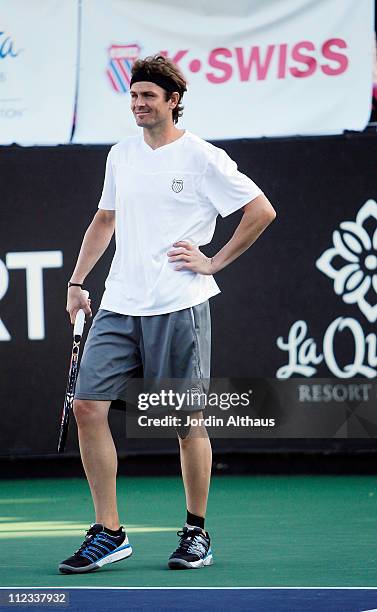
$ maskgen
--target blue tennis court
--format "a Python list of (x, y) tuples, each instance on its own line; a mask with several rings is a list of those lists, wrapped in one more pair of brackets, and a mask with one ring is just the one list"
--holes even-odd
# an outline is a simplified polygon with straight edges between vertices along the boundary
[[(207, 610), (223, 610), (234, 609), (240, 611), (265, 612), (324, 612), (375, 612), (377, 604), (377, 591), (373, 589), (344, 589), (340, 588), (328, 589), (303, 588), (269, 589), (262, 588), (254, 589), (243, 588), (239, 589), (200, 588), (182, 589), (144, 589), (130, 588), (104, 589), (78, 588), (62, 592), (68, 594), (69, 604), (53, 606), (72, 612), (80, 612), (84, 610), (114, 612), (122, 608), (133, 611), (148, 609), (182, 611), (196, 611), (204, 607)], [(47, 606), (41, 607), (33, 604), (33, 610), (42, 612)], [(1, 602), (4, 607), (7, 592), (3, 591)], [(13, 604), (8, 607), (17, 608), (25, 607), (24, 604)], [(33, 591), (22, 591), (12, 590), (13, 594)], [(44, 592), (40, 589), (33, 592)]]

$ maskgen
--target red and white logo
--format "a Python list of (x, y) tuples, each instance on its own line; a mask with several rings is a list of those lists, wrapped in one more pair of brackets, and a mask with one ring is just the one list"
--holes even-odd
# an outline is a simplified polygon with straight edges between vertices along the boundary
[(127, 93), (130, 88), (132, 66), (135, 60), (139, 57), (141, 48), (136, 44), (131, 44), (127, 45), (111, 45), (108, 50), (109, 60), (106, 72), (112, 87), (117, 93)]

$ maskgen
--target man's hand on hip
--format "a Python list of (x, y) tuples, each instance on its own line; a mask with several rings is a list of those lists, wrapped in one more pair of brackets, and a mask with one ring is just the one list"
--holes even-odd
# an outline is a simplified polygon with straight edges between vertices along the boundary
[(178, 264), (174, 266), (174, 270), (189, 270), (196, 273), (207, 275), (211, 275), (215, 272), (212, 260), (200, 251), (198, 247), (193, 245), (188, 241), (183, 240), (173, 244), (174, 250), (168, 251), (167, 255), (169, 258), (169, 262)]

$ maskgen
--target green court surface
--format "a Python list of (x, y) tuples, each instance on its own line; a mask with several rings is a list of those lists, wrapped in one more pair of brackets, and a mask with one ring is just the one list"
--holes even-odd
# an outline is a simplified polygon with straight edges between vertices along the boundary
[(213, 477), (207, 521), (213, 544), (215, 565), (200, 570), (174, 571), (167, 569), (166, 561), (178, 541), (175, 533), (184, 519), (185, 503), (180, 479), (175, 477), (119, 477), (118, 491), (121, 516), (127, 526), (134, 553), (131, 558), (87, 575), (60, 575), (56, 565), (78, 548), (93, 517), (90, 498), (85, 480), (75, 479), (1, 481), (0, 499), (0, 586), (49, 586), (60, 587), (83, 586), (179, 586), (377, 586), (377, 478), (370, 476), (253, 476), (241, 477)]

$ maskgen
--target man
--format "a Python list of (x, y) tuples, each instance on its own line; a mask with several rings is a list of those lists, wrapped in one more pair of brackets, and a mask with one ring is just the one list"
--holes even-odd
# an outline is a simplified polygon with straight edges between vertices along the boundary
[[(91, 327), (83, 354), (75, 397), (74, 412), (78, 427), (80, 452), (93, 499), (97, 522), (90, 528), (82, 545), (74, 555), (60, 564), (60, 571), (66, 573), (83, 573), (128, 557), (133, 552), (119, 519), (116, 498), (117, 457), (107, 418), (111, 401), (125, 398), (127, 381), (141, 372), (147, 378), (209, 379), (210, 345), (210, 320), (208, 299), (220, 292), (212, 275), (228, 265), (249, 248), (275, 217), (275, 211), (255, 183), (237, 171), (237, 166), (224, 152), (190, 133), (175, 126), (182, 111), (181, 101), (187, 85), (178, 68), (168, 59), (157, 55), (134, 63), (131, 84), (131, 108), (138, 126), (143, 128), (141, 136), (128, 138), (112, 147), (107, 159), (104, 187), (98, 210), (84, 237), (77, 263), (68, 288), (67, 309), (73, 322), (80, 307), (91, 316), (90, 303), (82, 289), (85, 278), (107, 248), (115, 229), (116, 249), (100, 307)], [(178, 534), (181, 541), (167, 563), (171, 569), (186, 569), (208, 566), (213, 562), (209, 535), (204, 526), (211, 470), (211, 445), (205, 430), (192, 426), (188, 432), (179, 433), (180, 455), (187, 507), (186, 525)], [(239, 209), (243, 209), (243, 216), (231, 240), (212, 258), (205, 256), (198, 247), (211, 242), (218, 212), (224, 217)], [(196, 419), (204, 414), (198, 409), (191, 414)]]

